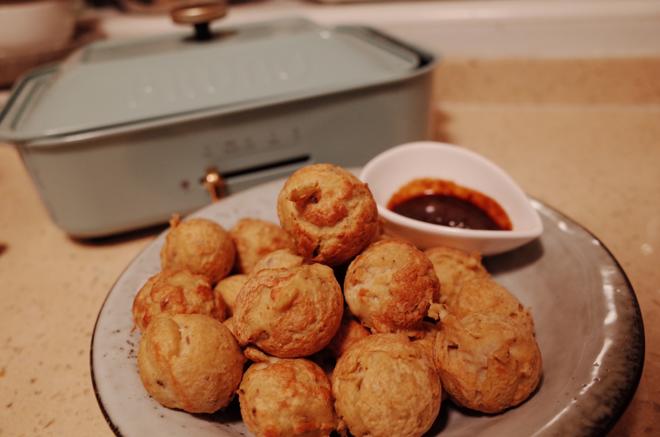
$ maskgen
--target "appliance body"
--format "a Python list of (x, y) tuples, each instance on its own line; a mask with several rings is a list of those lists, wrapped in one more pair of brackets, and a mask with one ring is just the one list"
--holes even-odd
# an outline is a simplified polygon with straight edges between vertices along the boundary
[[(419, 57), (419, 62), (403, 74), (372, 84), (361, 84), (325, 92), (312, 89), (308, 92), (253, 100), (177, 114), (77, 131), (35, 135), (15, 128), (30, 110), (30, 99), (41, 92), (58, 72), (58, 66), (35, 71), (18, 83), (0, 119), (0, 134), (16, 145), (55, 223), (70, 235), (81, 238), (99, 237), (166, 222), (173, 213), (188, 213), (211, 202), (203, 181), (208, 170), (215, 170), (223, 177), (229, 194), (286, 174), (302, 166), (315, 162), (330, 162), (345, 166), (360, 166), (380, 151), (401, 143), (428, 138), (430, 122), (431, 74), (434, 57), (420, 50), (402, 44), (406, 51)], [(400, 44), (374, 31), (353, 26), (345, 30), (377, 38), (389, 44)]]

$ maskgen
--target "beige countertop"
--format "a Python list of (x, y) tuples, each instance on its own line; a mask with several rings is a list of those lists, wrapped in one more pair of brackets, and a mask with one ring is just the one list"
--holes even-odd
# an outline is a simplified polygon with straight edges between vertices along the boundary
[[(474, 61), (450, 59), (438, 70), (434, 136), (480, 152), (504, 168), (531, 195), (562, 211), (598, 236), (622, 264), (636, 291), (644, 316), (647, 349), (644, 373), (634, 400), (612, 434), (617, 435), (656, 435), (660, 433), (660, 284), (660, 98), (660, 61), (637, 59), (583, 62), (557, 60), (532, 63), (521, 61)], [(0, 144), (0, 436), (65, 435), (112, 435), (94, 398), (89, 367), (90, 340), (96, 316), (111, 285), (133, 257), (156, 236), (157, 229), (85, 244), (68, 238), (51, 221), (15, 149)]]

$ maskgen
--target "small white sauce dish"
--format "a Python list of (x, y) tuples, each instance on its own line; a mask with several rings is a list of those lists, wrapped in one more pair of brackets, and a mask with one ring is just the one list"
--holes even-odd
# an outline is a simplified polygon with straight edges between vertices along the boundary
[[(408, 239), (420, 248), (424, 249), (440, 245), (444, 245), (484, 255), (494, 255), (514, 249), (540, 236), (544, 229), (538, 214), (525, 194), (510, 176), (499, 167), (479, 154), (458, 146), (444, 143), (426, 141), (403, 144), (388, 150), (376, 156), (363, 167), (360, 178), (367, 183), (377, 203), (380, 217), (384, 220), (386, 229), (390, 233)], [(424, 222), (406, 217), (387, 209), (386, 205), (394, 193), (405, 184), (417, 178), (432, 178), (449, 180), (487, 195), (497, 201), (508, 214), (513, 226), (511, 231), (475, 230), (449, 227)]]

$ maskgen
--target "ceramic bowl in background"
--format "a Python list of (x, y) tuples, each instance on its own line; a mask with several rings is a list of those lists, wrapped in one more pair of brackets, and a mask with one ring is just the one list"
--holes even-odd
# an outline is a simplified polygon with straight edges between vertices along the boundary
[(53, 51), (63, 48), (72, 38), (75, 25), (76, 2), (72, 0), (12, 0), (0, 3), (0, 56), (24, 56)]
[[(523, 191), (508, 174), (496, 165), (479, 154), (455, 145), (433, 142), (415, 142), (401, 145), (388, 150), (376, 156), (365, 165), (359, 177), (370, 187), (378, 206), (378, 210), (388, 232), (406, 238), (421, 248), (445, 245), (486, 255), (493, 255), (514, 249), (540, 236), (544, 228), (538, 214)], [(386, 205), (393, 194), (406, 183), (419, 178), (432, 178), (448, 180), (480, 192), (496, 200), (508, 214), (514, 228), (509, 231), (476, 230), (450, 227), (428, 223), (406, 217), (387, 209)]]

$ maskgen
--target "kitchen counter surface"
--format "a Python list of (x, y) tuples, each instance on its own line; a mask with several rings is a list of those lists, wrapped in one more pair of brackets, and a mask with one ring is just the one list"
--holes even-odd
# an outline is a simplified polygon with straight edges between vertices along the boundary
[[(646, 333), (646, 359), (643, 377), (633, 402), (615, 428), (612, 436), (660, 435), (660, 267), (660, 96), (659, 92), (660, 61), (651, 59), (611, 60), (625, 65), (610, 75), (597, 62), (553, 61), (551, 65), (518, 60), (481, 62), (464, 59), (447, 59), (437, 71), (434, 138), (460, 144), (487, 156), (511, 174), (529, 194), (553, 206), (586, 227), (605, 243), (622, 265), (636, 290), (644, 318)], [(90, 340), (96, 316), (111, 285), (133, 257), (152, 240), (160, 228), (92, 242), (72, 241), (51, 222), (15, 149), (0, 144), (0, 384), (0, 436), (65, 435), (95, 436), (112, 435), (94, 398), (89, 367)], [(542, 84), (520, 78), (542, 76)], [(623, 91), (616, 84), (635, 82)], [(594, 92), (593, 81), (601, 81)]]

